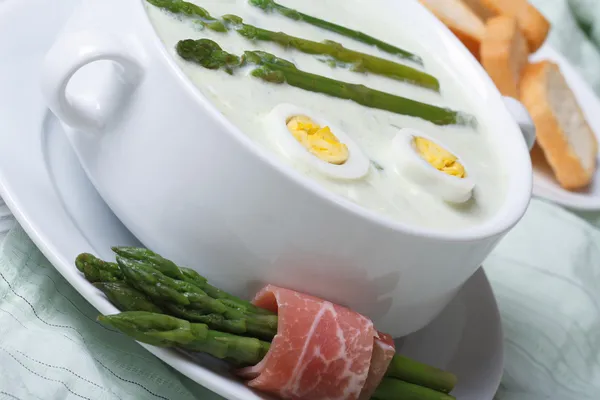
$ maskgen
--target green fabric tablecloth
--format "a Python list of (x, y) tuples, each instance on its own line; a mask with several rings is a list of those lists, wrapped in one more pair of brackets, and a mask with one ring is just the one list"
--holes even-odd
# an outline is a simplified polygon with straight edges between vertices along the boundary
[(530, 0), (531, 3), (538, 7), (552, 23), (552, 29), (549, 36), (549, 41), (555, 49), (560, 51), (578, 70), (583, 77), (598, 94), (600, 94), (600, 2), (596, 0)]
[[(600, 213), (581, 213), (577, 215), (545, 201), (534, 199), (525, 217), (490, 257), (485, 266), (499, 303), (505, 331), (505, 375), (497, 396), (497, 400), (600, 400), (600, 229)], [(131, 340), (95, 322), (96, 312), (54, 269), (10, 216), (9, 211), (0, 202), (0, 228), (2, 244), (0, 248), (0, 399), (87, 400), (112, 399), (215, 399), (219, 398), (171, 369)], [(600, 95), (600, 0), (533, 0), (554, 25), (549, 42), (570, 60), (595, 90)]]

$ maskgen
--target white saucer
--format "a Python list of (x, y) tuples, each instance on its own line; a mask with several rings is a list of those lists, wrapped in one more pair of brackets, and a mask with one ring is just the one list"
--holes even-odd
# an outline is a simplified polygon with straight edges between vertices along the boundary
[[(564, 189), (559, 185), (548, 165), (542, 162), (535, 164), (534, 173), (534, 185), (533, 194), (573, 209), (584, 210), (600, 210), (600, 169), (597, 169), (591, 185), (587, 188), (578, 192), (571, 192)], [(556, 62), (559, 66), (575, 96), (598, 140), (600, 141), (600, 100), (571, 64), (559, 53), (550, 46), (546, 44), (530, 58), (531, 63), (547, 59)]]
[[(110, 245), (137, 244), (136, 239), (126, 230), (100, 198), (80, 167), (56, 119), (45, 109), (38, 87), (40, 61), (71, 9), (80, 0), (5, 0), (0, 5), (0, 39), (0, 53), (3, 61), (0, 65), (0, 180), (0, 194), (23, 227), (43, 253), (76, 290), (102, 313), (118, 312), (101, 294), (85, 281), (73, 265), (73, 261), (78, 253), (90, 251), (106, 258), (111, 257)], [(442, 315), (426, 328), (405, 338), (399, 348), (402, 353), (433, 365), (447, 369), (458, 375), (459, 383), (454, 393), (460, 400), (483, 400), (492, 399), (501, 378), (503, 363), (502, 330), (496, 302), (484, 272), (480, 269), (468, 282)], [(253, 392), (229, 375), (224, 365), (204, 357), (195, 360), (182, 353), (148, 346), (144, 346), (162, 360), (198, 383), (228, 399), (245, 400), (267, 399), (259, 393)]]

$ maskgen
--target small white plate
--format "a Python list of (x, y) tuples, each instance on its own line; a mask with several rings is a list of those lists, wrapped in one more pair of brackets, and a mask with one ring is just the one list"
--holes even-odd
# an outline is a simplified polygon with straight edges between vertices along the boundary
[[(0, 194), (23, 227), (48, 259), (77, 291), (103, 314), (118, 312), (101, 294), (83, 279), (72, 263), (78, 253), (89, 251), (105, 258), (111, 257), (110, 245), (137, 245), (137, 241), (123, 226), (101, 199), (83, 172), (57, 120), (45, 108), (38, 86), (39, 69), (42, 58), (71, 9), (79, 0), (6, 0), (0, 3), (0, 89)], [(461, 400), (491, 400), (499, 385), (503, 364), (502, 328), (496, 302), (484, 272), (480, 269), (466, 284), (446, 310), (428, 327), (405, 338), (399, 346), (401, 353), (453, 372), (460, 378), (454, 395)], [(191, 357), (180, 352), (143, 345), (151, 352), (168, 364), (198, 383), (228, 399), (243, 400), (260, 400), (268, 397), (252, 391), (230, 375), (223, 364), (205, 357)]]
[[(600, 210), (600, 169), (597, 169), (591, 185), (582, 191), (573, 192), (563, 189), (558, 183), (549, 167), (540, 155), (536, 155), (540, 161), (535, 163), (534, 170), (534, 185), (533, 194), (573, 209), (584, 210)], [(574, 93), (587, 121), (600, 142), (600, 100), (571, 64), (559, 53), (550, 46), (546, 44), (529, 59), (533, 62), (544, 60), (550, 60), (557, 63)]]

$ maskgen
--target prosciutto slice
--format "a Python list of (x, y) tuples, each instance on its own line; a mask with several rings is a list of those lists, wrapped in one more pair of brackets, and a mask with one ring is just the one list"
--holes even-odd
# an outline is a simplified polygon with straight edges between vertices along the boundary
[(393, 339), (390, 335), (377, 331), (374, 343), (370, 367), (366, 383), (365, 384), (359, 397), (359, 400), (369, 400), (375, 392), (382, 380), (395, 354), (395, 345)]
[(365, 317), (346, 308), (318, 298), (275, 286), (269, 285), (258, 293), (254, 301), (257, 306), (277, 312), (279, 317), (278, 332), (273, 340), (269, 352), (258, 365), (241, 370), (240, 374), (247, 379), (252, 379), (247, 384), (256, 389), (272, 393), (284, 399), (303, 400), (357, 400), (368, 378), (376, 332), (371, 321)]

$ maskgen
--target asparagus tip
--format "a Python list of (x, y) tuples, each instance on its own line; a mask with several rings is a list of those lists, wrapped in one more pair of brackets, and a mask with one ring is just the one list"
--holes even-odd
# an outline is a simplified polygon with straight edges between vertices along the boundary
[(75, 260), (75, 264), (78, 270), (82, 272), (84, 272), (85, 265), (91, 260), (89, 259), (95, 259), (97, 258), (93, 255), (89, 253), (82, 253), (77, 256)]

